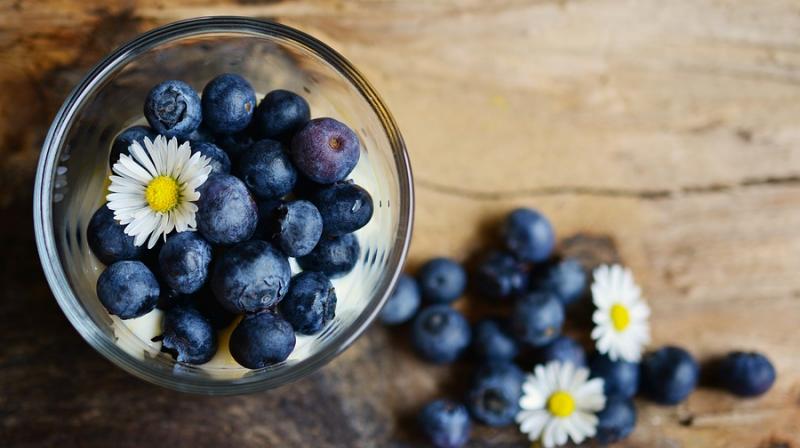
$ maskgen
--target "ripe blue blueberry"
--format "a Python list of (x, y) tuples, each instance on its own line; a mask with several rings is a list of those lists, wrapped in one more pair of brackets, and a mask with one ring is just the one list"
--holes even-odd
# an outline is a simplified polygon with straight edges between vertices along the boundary
[(471, 332), (469, 324), (462, 314), (446, 305), (439, 304), (424, 308), (414, 319), (412, 329), (412, 344), (418, 354), (428, 361), (441, 364), (454, 362), (470, 344)]
[(174, 80), (162, 82), (151, 89), (146, 99), (144, 107), (144, 115), (151, 127), (157, 134), (161, 134), (169, 138), (174, 137), (181, 139), (187, 139), (197, 129), (201, 122), (202, 115), (199, 95), (185, 82)]
[(144, 252), (144, 246), (134, 246), (134, 237), (124, 234), (124, 226), (114, 219), (114, 212), (103, 204), (93, 215), (89, 222), (87, 229), (87, 239), (89, 247), (98, 259), (106, 265), (123, 260), (131, 260), (141, 258)]
[(262, 312), (245, 316), (232, 333), (229, 346), (231, 354), (238, 363), (247, 368), (254, 369), (266, 367), (286, 360), (295, 347), (296, 339), (294, 331), (289, 323), (279, 316), (271, 312)]
[(318, 244), (308, 255), (297, 258), (298, 264), (305, 270), (317, 271), (324, 273), (330, 278), (338, 278), (350, 272), (356, 266), (360, 252), (360, 245), (354, 234), (347, 234), (339, 237), (325, 237), (321, 238)]
[(109, 158), (109, 166), (113, 166), (119, 159), (122, 154), (129, 155), (129, 147), (133, 144), (134, 140), (144, 147), (144, 138), (146, 137), (153, 141), (157, 135), (150, 127), (138, 125), (139, 126), (133, 126), (125, 130), (115, 137), (112, 146)]
[(592, 358), (590, 362), (590, 369), (592, 378), (602, 378), (604, 381), (604, 388), (606, 396), (610, 396), (614, 395), (632, 399), (637, 392), (639, 387), (640, 367), (638, 363), (627, 362), (623, 360), (613, 361), (606, 356), (596, 353)]
[(358, 137), (351, 129), (342, 123), (332, 118), (318, 118), (310, 121), (293, 137), (291, 145), (291, 157), (297, 168), (305, 175), (315, 182), (323, 184), (329, 184), (345, 179), (357, 164), (360, 156), (360, 145)]
[(119, 261), (110, 265), (99, 277), (97, 283), (97, 294), (100, 301), (111, 315), (115, 315), (123, 319), (138, 318), (154, 309), (159, 299), (160, 289), (156, 277), (141, 261)]
[(405, 274), (401, 274), (398, 279), (394, 290), (388, 299), (380, 313), (380, 318), (383, 323), (387, 325), (398, 325), (406, 322), (412, 318), (418, 309), (421, 301), (419, 288), (414, 278)]
[(417, 274), (417, 278), (423, 298), (428, 301), (434, 303), (449, 303), (459, 298), (463, 293), (466, 287), (467, 279), (466, 273), (463, 267), (458, 263), (448, 258), (441, 257), (432, 259), (425, 263), (419, 270)]
[(236, 245), (228, 250), (215, 264), (211, 280), (212, 289), (219, 302), (229, 311), (237, 313), (250, 313), (273, 307), (286, 296), (291, 278), (290, 266), (287, 258), (270, 244), (259, 240), (253, 240)]
[(287, 154), (283, 149), (281, 143), (273, 140), (259, 140), (241, 155), (237, 167), (237, 175), (259, 199), (274, 199), (282, 197), (291, 192), (295, 185), (297, 177), (297, 173)]
[(233, 134), (247, 128), (251, 121), (256, 105), (256, 98), (254, 90), (248, 81), (236, 74), (227, 73), (218, 76), (211, 80), (203, 89), (202, 108), (203, 124), (216, 134)]
[(215, 143), (227, 153), (232, 162), (238, 161), (241, 156), (251, 148), (255, 141), (252, 137), (250, 133), (246, 131), (242, 131), (234, 134), (216, 136)]
[(176, 361), (191, 364), (203, 364), (209, 361), (217, 351), (217, 340), (216, 333), (209, 320), (196, 309), (190, 306), (178, 305), (167, 310), (163, 322), (162, 351), (171, 354)]
[(490, 253), (482, 259), (476, 271), (476, 285), (480, 293), (490, 298), (505, 298), (517, 295), (523, 293), (527, 289), (529, 282), (529, 276), (526, 268), (524, 264), (519, 262), (514, 256), (508, 253), (495, 251)]
[(659, 404), (673, 405), (685, 400), (698, 384), (699, 368), (697, 363), (690, 353), (678, 347), (667, 346), (647, 354), (643, 358), (641, 364), (641, 383), (642, 389), (647, 396)]
[(521, 297), (516, 302), (511, 320), (512, 331), (520, 341), (534, 347), (541, 347), (553, 341), (560, 333), (564, 322), (565, 316), (563, 305), (556, 296), (548, 293), (534, 292)]
[(356, 231), (366, 225), (371, 219), (373, 212), (373, 202), (369, 193), (361, 187), (351, 182), (339, 182), (328, 187), (320, 189), (311, 199), (320, 211), (324, 225), (324, 233), (328, 235), (337, 236)]
[(776, 371), (769, 359), (760, 353), (732, 352), (724, 358), (720, 371), (722, 383), (731, 393), (744, 397), (755, 397), (763, 394), (771, 388), (776, 378)]
[(479, 369), (467, 394), (467, 406), (472, 416), (477, 420), (490, 426), (497, 427), (513, 424), (515, 417), (519, 410), (519, 401), (521, 397), (524, 374), (517, 366), (509, 362), (504, 362)]
[(257, 205), (244, 184), (236, 177), (224, 174), (211, 175), (206, 182), (200, 187), (200, 197), (197, 202), (198, 210), (196, 214), (197, 228), (206, 240), (214, 244), (228, 245), (248, 240), (254, 233), (258, 220), (258, 214)]
[(195, 232), (187, 232), (173, 233), (164, 244), (159, 253), (158, 261), (161, 278), (169, 288), (181, 294), (191, 294), (199, 290), (204, 284), (208, 276), (208, 268), (212, 258), (212, 246)]
[(310, 120), (310, 109), (306, 100), (301, 96), (286, 90), (275, 90), (268, 93), (262, 100), (257, 107), (253, 118), (255, 131), (261, 137), (284, 141), (288, 140)]
[(319, 212), (312, 203), (304, 200), (297, 200), (288, 202), (277, 207), (274, 212), (276, 219), (273, 240), (278, 247), (287, 255), (291, 257), (299, 257), (307, 255), (314, 249), (321, 237), (323, 225)]
[(494, 319), (484, 319), (475, 324), (473, 328), (473, 335), (472, 350), (478, 359), (493, 361), (509, 361), (516, 357), (519, 351), (517, 343), (513, 337), (507, 330), (506, 325), (501, 321)]
[(541, 283), (542, 288), (554, 293), (566, 306), (582, 298), (587, 288), (587, 275), (580, 263), (576, 260), (572, 259), (566, 259), (547, 268)]
[(633, 402), (628, 398), (617, 396), (611, 396), (607, 398), (605, 406), (603, 410), (597, 414), (598, 421), (595, 439), (602, 444), (609, 444), (618, 442), (628, 437), (633, 431), (636, 425), (637, 416), (635, 407)]
[(422, 432), (433, 446), (437, 448), (459, 448), (465, 445), (469, 439), (471, 428), (471, 423), (467, 410), (463, 405), (447, 400), (436, 400), (429, 403), (423, 408), (418, 417), (418, 421)]
[(563, 363), (569, 362), (578, 367), (584, 367), (587, 365), (585, 352), (582, 346), (573, 339), (563, 335), (558, 337), (542, 348), (539, 352), (539, 362), (543, 364), (553, 361), (559, 361)]
[(192, 153), (199, 153), (210, 160), (210, 165), (212, 169), (211, 174), (226, 174), (230, 173), (231, 167), (231, 162), (227, 153), (212, 142), (194, 140), (190, 142)]
[(328, 278), (323, 273), (307, 271), (299, 274), (292, 278), (288, 294), (280, 304), (280, 310), (282, 315), (292, 326), (296, 332), (308, 335), (316, 334), (329, 322), (335, 317), (337, 298), (333, 286)]
[(545, 216), (536, 210), (521, 208), (513, 211), (508, 215), (502, 229), (503, 239), (507, 248), (522, 261), (531, 262), (541, 262), (547, 260), (553, 251), (555, 244), (555, 233), (550, 223)]

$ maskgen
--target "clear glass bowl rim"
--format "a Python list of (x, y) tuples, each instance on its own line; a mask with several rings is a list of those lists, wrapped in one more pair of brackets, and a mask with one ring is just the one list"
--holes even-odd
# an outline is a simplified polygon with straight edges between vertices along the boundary
[[(196, 18), (175, 22), (150, 30), (118, 48), (94, 66), (70, 93), (53, 120), (42, 147), (34, 185), (34, 225), (37, 248), (46, 278), (59, 305), (73, 326), (92, 347), (125, 371), (154, 384), (185, 392), (216, 395), (247, 393), (274, 388), (305, 376), (319, 369), (353, 343), (376, 317), (394, 287), (406, 258), (411, 238), (414, 209), (413, 177), (404, 142), (395, 121), (374, 89), (349, 61), (324, 43), (302, 32), (281, 24), (243, 17), (216, 16)], [(401, 200), (398, 230), (393, 246), (393, 254), (386, 266), (393, 271), (378, 289), (381, 293), (373, 297), (359, 317), (332, 340), (326, 348), (288, 368), (279, 370), (267, 376), (255, 375), (232, 381), (219, 381), (196, 376), (178, 377), (162, 369), (156, 369), (126, 352), (98, 328), (81, 306), (67, 279), (58, 253), (52, 221), (52, 200), (58, 153), (76, 113), (91, 94), (101, 86), (109, 74), (154, 46), (181, 38), (221, 33), (277, 38), (302, 47), (324, 60), (348, 80), (370, 105), (381, 123), (391, 146), (398, 172)]]

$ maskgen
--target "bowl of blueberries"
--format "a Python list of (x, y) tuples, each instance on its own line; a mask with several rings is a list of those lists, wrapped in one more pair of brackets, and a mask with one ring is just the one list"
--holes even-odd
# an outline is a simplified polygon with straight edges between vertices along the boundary
[(42, 148), (34, 193), (34, 217), (37, 245), (43, 268), (56, 300), (74, 327), (97, 351), (131, 374), (164, 387), (201, 394), (247, 393), (277, 387), (315, 371), (350, 345), (373, 320), (395, 286), (409, 246), (413, 216), (413, 183), (408, 157), (399, 130), (377, 93), (350, 63), (325, 44), (301, 32), (279, 24), (238, 17), (210, 17), (177, 22), (145, 33), (102, 60), (73, 90), (55, 118)]

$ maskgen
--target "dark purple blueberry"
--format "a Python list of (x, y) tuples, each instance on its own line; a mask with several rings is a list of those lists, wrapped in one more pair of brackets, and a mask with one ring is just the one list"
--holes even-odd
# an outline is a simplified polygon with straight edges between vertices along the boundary
[(611, 396), (607, 398), (604, 409), (597, 414), (598, 421), (597, 426), (597, 431), (595, 438), (598, 442), (605, 445), (618, 442), (628, 437), (633, 431), (636, 425), (637, 416), (634, 404), (630, 399), (618, 396)]
[(536, 263), (547, 260), (552, 253), (555, 245), (555, 233), (550, 223), (545, 216), (536, 210), (521, 208), (513, 211), (508, 215), (502, 229), (503, 238), (506, 246), (519, 260)]
[(510, 362), (503, 362), (490, 364), (478, 370), (467, 393), (467, 406), (470, 413), (475, 419), (489, 426), (498, 427), (506, 426), (514, 423), (514, 419), (519, 410), (519, 403), (522, 393), (522, 385), (525, 375), (517, 366)]
[(135, 237), (124, 234), (124, 226), (114, 219), (114, 212), (103, 204), (93, 215), (89, 222), (87, 229), (87, 239), (89, 247), (100, 261), (107, 265), (123, 260), (132, 260), (141, 258), (145, 250), (144, 246), (134, 246)]
[(475, 283), (480, 293), (490, 298), (502, 299), (518, 295), (527, 290), (529, 274), (526, 266), (509, 253), (496, 251), (490, 253), (482, 259), (476, 271)]
[(156, 85), (149, 93), (146, 99), (144, 107), (144, 115), (152, 129), (157, 133), (169, 138), (174, 137), (181, 139), (188, 139), (192, 132), (196, 130), (200, 124), (202, 115), (199, 95), (187, 83), (177, 80), (169, 80)]
[(566, 305), (573, 303), (585, 295), (587, 288), (587, 275), (581, 264), (576, 259), (565, 259), (548, 267), (544, 274), (539, 286), (543, 289), (553, 293)]
[(277, 207), (274, 212), (276, 219), (274, 232), (271, 238), (279, 248), (290, 257), (301, 257), (309, 254), (316, 246), (322, 234), (322, 219), (316, 207), (310, 202), (302, 200), (288, 202)]
[(414, 319), (412, 329), (412, 344), (417, 353), (423, 358), (431, 362), (439, 364), (451, 363), (457, 359), (465, 350), (469, 346), (471, 337), (471, 330), (468, 322), (460, 312), (446, 305), (438, 304), (423, 309)]
[(109, 313), (124, 319), (129, 319), (139, 317), (153, 310), (158, 302), (160, 290), (156, 277), (141, 261), (119, 261), (110, 265), (99, 277), (97, 283), (97, 294), (100, 301)]
[(473, 335), (472, 350), (476, 357), (481, 360), (494, 361), (509, 361), (516, 357), (519, 351), (518, 344), (502, 322), (496, 319), (484, 319), (475, 324), (472, 331)]
[(291, 269), (287, 258), (270, 244), (264, 241), (252, 240), (237, 245), (227, 250), (215, 264), (211, 280), (212, 289), (218, 301), (229, 311), (237, 313), (248, 313), (260, 311), (275, 306), (286, 296), (291, 278)]
[(210, 165), (212, 169), (211, 174), (226, 174), (230, 173), (231, 167), (231, 162), (229, 157), (226, 152), (213, 143), (205, 141), (195, 141), (190, 142), (192, 153), (199, 153), (210, 160)]
[(470, 438), (471, 424), (467, 410), (463, 405), (447, 400), (436, 400), (426, 405), (418, 416), (418, 420), (421, 430), (431, 444), (436, 448), (459, 448), (465, 445)]
[(360, 145), (358, 137), (351, 129), (342, 123), (332, 118), (318, 118), (310, 121), (293, 137), (291, 147), (291, 157), (297, 168), (313, 181), (323, 184), (331, 184), (345, 179), (357, 164), (360, 156)]
[(191, 364), (203, 364), (209, 361), (217, 351), (217, 341), (216, 332), (207, 318), (202, 315), (200, 311), (191, 306), (177, 305), (166, 311), (163, 322), (162, 351), (170, 354), (176, 361)]
[(458, 263), (452, 259), (440, 257), (429, 260), (420, 268), (417, 274), (417, 278), (423, 298), (428, 301), (434, 303), (449, 303), (459, 298), (463, 293), (466, 287), (467, 279), (466, 273), (463, 267)]
[(284, 300), (279, 305), (282, 316), (290, 323), (296, 332), (307, 335), (313, 335), (322, 330), (324, 326), (334, 318), (337, 300), (333, 286), (330, 281), (323, 273), (307, 271), (298, 274), (292, 278), (288, 294)]
[(148, 126), (136, 125), (125, 130), (115, 137), (111, 148), (111, 152), (109, 158), (109, 166), (113, 166), (119, 159), (121, 155), (130, 155), (129, 148), (136, 140), (144, 149), (144, 138), (148, 138), (152, 141), (154, 140), (157, 134)]
[(552, 361), (559, 361), (563, 363), (570, 363), (577, 367), (585, 367), (587, 363), (585, 351), (582, 346), (573, 339), (563, 335), (556, 338), (540, 350), (538, 354), (539, 363), (546, 364)]
[(776, 371), (770, 360), (760, 353), (750, 352), (732, 352), (727, 355), (722, 362), (720, 373), (722, 385), (733, 394), (744, 397), (754, 397), (766, 393), (774, 384), (776, 377)]
[(186, 231), (170, 235), (160, 251), (158, 259), (161, 278), (169, 288), (181, 294), (191, 294), (199, 290), (204, 284), (208, 276), (209, 265), (212, 258), (212, 246), (195, 232)]
[(296, 339), (294, 331), (289, 323), (279, 316), (271, 312), (263, 312), (245, 316), (232, 333), (229, 346), (231, 354), (238, 363), (247, 368), (254, 369), (266, 367), (286, 360), (295, 347)]
[(592, 378), (600, 378), (604, 380), (604, 389), (606, 396), (619, 396), (627, 398), (631, 398), (635, 396), (639, 387), (640, 367), (638, 363), (629, 362), (622, 360), (613, 361), (605, 355), (595, 353), (590, 362), (590, 369)]
[(310, 109), (306, 100), (301, 96), (286, 90), (275, 90), (268, 93), (259, 104), (254, 114), (254, 130), (260, 137), (284, 141), (288, 140), (310, 120)]
[(224, 174), (211, 175), (200, 189), (200, 197), (197, 202), (198, 210), (196, 214), (197, 228), (206, 240), (214, 244), (230, 245), (249, 239), (254, 233), (258, 220), (258, 214), (257, 205), (244, 184), (236, 177)]
[(642, 389), (647, 397), (660, 404), (673, 405), (684, 401), (696, 387), (699, 376), (699, 366), (690, 353), (683, 349), (671, 346), (667, 346), (649, 353), (644, 356), (641, 363), (641, 383)]
[(551, 342), (560, 334), (565, 318), (563, 305), (558, 298), (551, 294), (538, 292), (528, 294), (518, 299), (515, 305), (511, 320), (512, 331), (521, 342), (534, 347), (541, 347)]
[(297, 173), (287, 154), (283, 149), (281, 143), (273, 140), (259, 140), (241, 155), (236, 170), (237, 175), (259, 199), (275, 199), (283, 197), (293, 190), (297, 177)]
[(311, 200), (318, 208), (324, 224), (324, 233), (328, 235), (337, 236), (356, 231), (366, 225), (371, 219), (373, 212), (373, 202), (369, 193), (361, 187), (351, 182), (339, 182), (316, 192)]
[(247, 128), (251, 121), (256, 105), (256, 97), (253, 89), (249, 82), (237, 74), (225, 73), (214, 78), (203, 88), (202, 105), (203, 123), (214, 133), (227, 135), (236, 133)]
[(220, 135), (215, 138), (215, 143), (227, 153), (232, 162), (236, 162), (241, 156), (251, 148), (255, 141), (252, 137), (250, 133), (246, 131), (241, 132), (229, 135)]
[(317, 271), (325, 273), (329, 278), (338, 278), (350, 272), (355, 266), (358, 260), (360, 253), (360, 246), (356, 237), (352, 233), (338, 237), (325, 237), (321, 238), (318, 244), (308, 255), (297, 258), (298, 264), (305, 270)]
[(380, 318), (383, 323), (387, 325), (398, 325), (406, 322), (412, 318), (420, 306), (421, 298), (419, 288), (414, 278), (405, 274), (401, 274), (398, 279), (394, 289), (380, 313)]

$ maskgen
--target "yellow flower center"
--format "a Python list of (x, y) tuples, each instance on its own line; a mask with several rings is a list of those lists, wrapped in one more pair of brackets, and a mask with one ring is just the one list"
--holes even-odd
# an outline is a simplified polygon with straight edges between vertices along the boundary
[(628, 327), (630, 323), (630, 317), (629, 310), (624, 306), (619, 304), (615, 304), (611, 307), (610, 314), (611, 319), (614, 327), (618, 332), (624, 331)]
[(564, 418), (569, 416), (575, 411), (575, 402), (572, 396), (568, 393), (564, 391), (557, 391), (549, 397), (547, 404), (548, 411), (553, 415), (557, 417)]
[(169, 211), (178, 205), (179, 195), (179, 186), (176, 180), (171, 177), (162, 175), (152, 179), (146, 188), (145, 197), (148, 204), (153, 210), (164, 213)]

